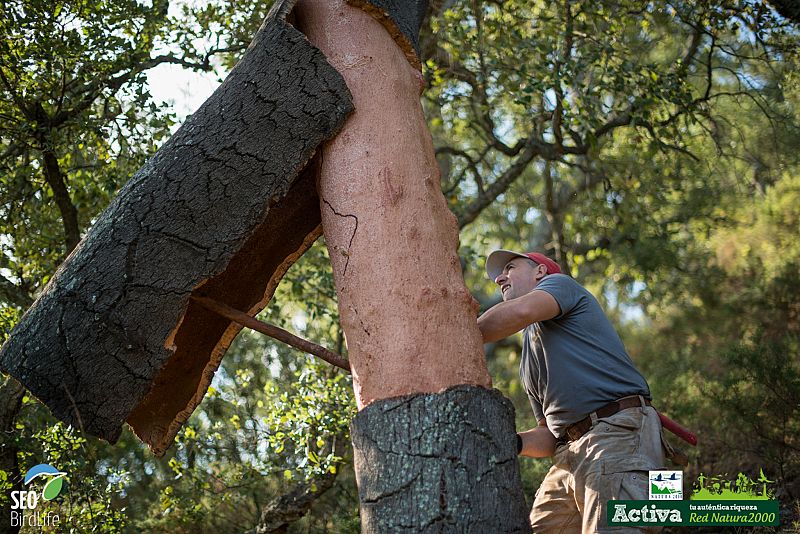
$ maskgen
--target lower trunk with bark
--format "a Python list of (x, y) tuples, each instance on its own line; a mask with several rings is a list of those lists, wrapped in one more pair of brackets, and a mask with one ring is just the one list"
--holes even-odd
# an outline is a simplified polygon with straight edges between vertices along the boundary
[(351, 426), (360, 501), (363, 533), (396, 532), (421, 532), (521, 533), (530, 531), (517, 461), (513, 405), (497, 391), (473, 386), (459, 386), (436, 394), (413, 395), (376, 401), (358, 413)]

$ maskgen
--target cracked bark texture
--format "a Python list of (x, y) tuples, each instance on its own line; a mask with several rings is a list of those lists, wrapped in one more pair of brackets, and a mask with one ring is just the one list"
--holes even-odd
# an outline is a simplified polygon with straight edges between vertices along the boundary
[(305, 36), (284, 20), (295, 2), (277, 1), (247, 52), (222, 85), (126, 185), (64, 263), (13, 332), (0, 354), (0, 367), (18, 379), (61, 420), (114, 443), (125, 419), (156, 454), (162, 454), (204, 395), (221, 358), (240, 327), (190, 301), (191, 294), (210, 297), (254, 315), (266, 305), (282, 275), (320, 234), (319, 200), (315, 188), (316, 164), (308, 164), (321, 142), (335, 135), (352, 109), (351, 96), (343, 80)]
[(437, 394), (416, 395), (377, 401), (359, 412), (351, 424), (363, 533), (434, 533), (449, 532), (472, 533), (530, 533), (516, 453), (513, 406), (498, 391), (462, 385)]
[(324, 146), (319, 181), (323, 227), (332, 263), (342, 326), (345, 333), (359, 408), (375, 400), (414, 393), (437, 392), (460, 383), (491, 387), (483, 352), (482, 339), (476, 323), (478, 305), (465, 286), (457, 253), (458, 233), (455, 220), (441, 192), (438, 166), (420, 102), (421, 77), (382, 25), (365, 12), (342, 1), (301, 0), (296, 9), (298, 25), (344, 77), (354, 99), (355, 110), (339, 134)]

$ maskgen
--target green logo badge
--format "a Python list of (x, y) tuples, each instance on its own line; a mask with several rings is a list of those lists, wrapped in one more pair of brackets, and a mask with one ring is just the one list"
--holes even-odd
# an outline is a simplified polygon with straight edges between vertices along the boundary
[(768, 489), (767, 484), (775, 482), (766, 478), (762, 468), (758, 479), (754, 481), (742, 473), (738, 474), (736, 480), (728, 480), (722, 476), (707, 476), (702, 473), (698, 476), (698, 480), (694, 485), (690, 499), (695, 500), (768, 500), (773, 498), (772, 492)]

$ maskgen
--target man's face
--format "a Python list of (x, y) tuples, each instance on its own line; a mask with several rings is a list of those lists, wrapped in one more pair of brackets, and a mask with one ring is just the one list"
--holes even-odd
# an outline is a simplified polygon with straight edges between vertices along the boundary
[(541, 279), (546, 275), (546, 266), (537, 264), (526, 258), (514, 258), (506, 264), (502, 272), (494, 281), (500, 286), (503, 300), (506, 301), (519, 297), (531, 292), (538, 284)]

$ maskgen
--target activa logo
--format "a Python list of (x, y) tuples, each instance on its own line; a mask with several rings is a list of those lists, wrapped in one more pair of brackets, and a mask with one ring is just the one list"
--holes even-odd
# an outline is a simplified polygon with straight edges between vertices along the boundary
[[(618, 504), (618, 501), (610, 501), (609, 505), (613, 504), (613, 517), (610, 517), (609, 525), (632, 524), (640, 525), (649, 523), (656, 524), (681, 523), (682, 520), (680, 510), (667, 508), (660, 508), (654, 504), (648, 506), (645, 501), (631, 501), (631, 503), (646, 503), (640, 508), (628, 508), (628, 503), (625, 502)], [(612, 510), (608, 509), (609, 517)]]
[[(48, 511), (46, 515), (35, 511), (26, 515), (24, 510), (35, 510), (39, 501), (39, 493), (34, 490), (11, 491), (11, 526), (31, 526), (36, 527), (57, 525), (60, 521), (59, 516)], [(61, 472), (49, 464), (38, 464), (29, 470), (25, 475), (22, 485), (27, 486), (39, 477), (48, 479), (43, 488), (41, 498), (46, 501), (54, 500), (61, 492), (63, 485), (63, 478), (67, 473)]]

